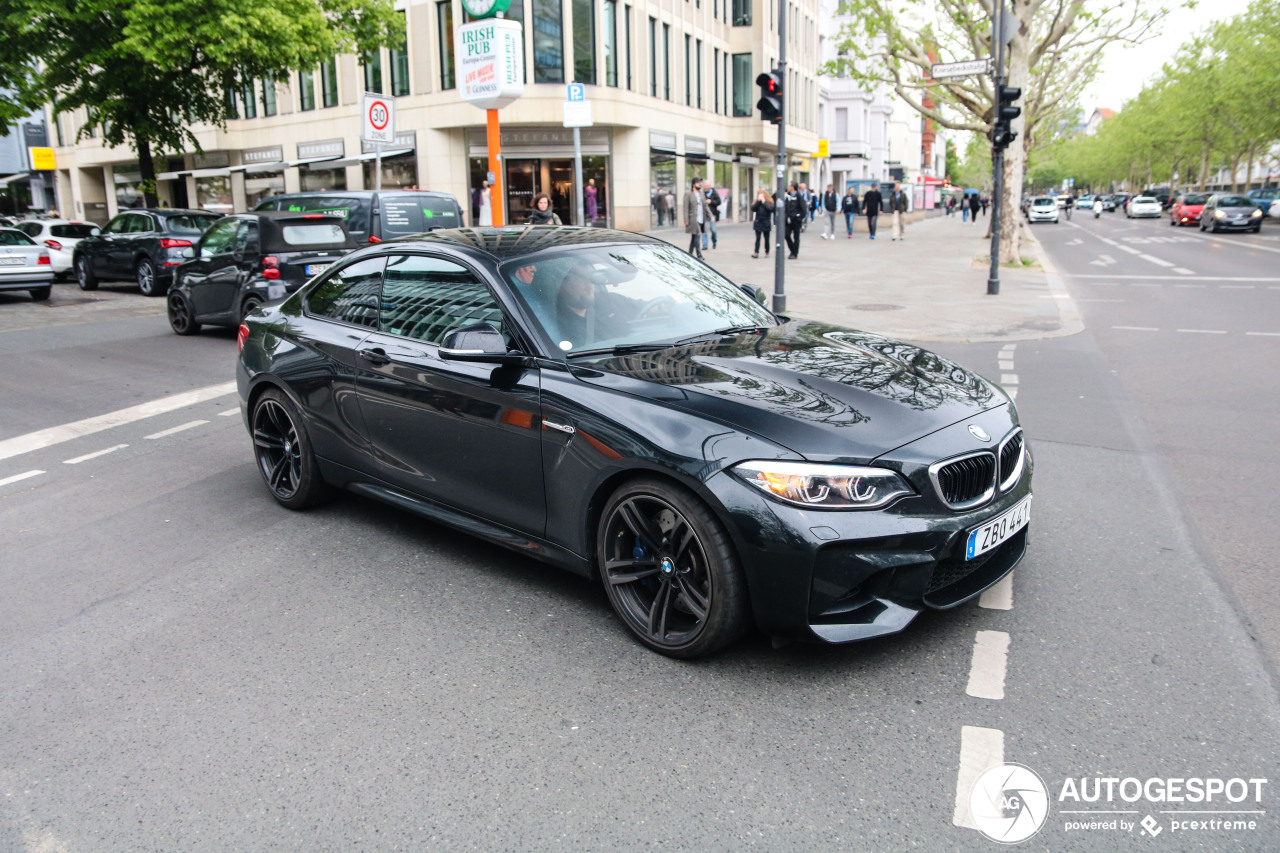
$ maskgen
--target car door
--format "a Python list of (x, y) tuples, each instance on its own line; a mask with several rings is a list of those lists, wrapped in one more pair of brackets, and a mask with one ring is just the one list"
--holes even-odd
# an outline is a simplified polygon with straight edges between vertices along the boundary
[[(183, 275), (197, 319), (223, 315), (229, 311), (235, 293), (229, 292), (228, 279), (234, 284), (234, 266), (233, 249), (237, 231), (243, 220), (228, 218), (215, 223), (200, 239), (197, 245), (198, 258), (189, 265), (190, 269), (183, 268)], [(227, 274), (231, 266), (231, 277)]]
[(103, 277), (125, 279), (133, 277), (133, 265), (134, 249), (140, 236), (148, 230), (148, 224), (145, 215), (130, 212), (124, 215), (122, 228), (108, 244), (108, 256)]
[(407, 253), (388, 257), (380, 303), (379, 330), (363, 341), (358, 352), (363, 362), (358, 384), (361, 410), (385, 481), (432, 500), (538, 537), (545, 532), (546, 507), (543, 486), (538, 372), (536, 368), (444, 361), (438, 349), (449, 330), (484, 322), (502, 330), (511, 342), (513, 330), (492, 290), (475, 271), (449, 258)]
[(81, 251), (81, 256), (87, 258), (91, 270), (94, 275), (101, 278), (106, 278), (110, 276), (111, 252), (115, 241), (119, 239), (123, 231), (127, 226), (130, 214), (125, 213), (117, 216), (110, 220), (100, 232), (97, 238), (86, 240)]

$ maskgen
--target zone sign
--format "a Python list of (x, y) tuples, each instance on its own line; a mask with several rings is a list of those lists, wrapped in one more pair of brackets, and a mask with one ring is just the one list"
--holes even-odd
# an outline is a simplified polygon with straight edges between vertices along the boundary
[(393, 144), (395, 140), (395, 101), (374, 93), (364, 93), (362, 100), (362, 110), (363, 116), (361, 137), (364, 141)]

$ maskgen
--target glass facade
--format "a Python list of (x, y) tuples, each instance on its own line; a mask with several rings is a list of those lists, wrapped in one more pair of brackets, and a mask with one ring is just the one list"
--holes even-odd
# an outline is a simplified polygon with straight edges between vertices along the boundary
[(535, 74), (534, 83), (564, 83), (562, 0), (532, 0), (534, 67)]
[(440, 69), (440, 81), (441, 89), (448, 90), (456, 88), (456, 82), (454, 46), (453, 6), (451, 0), (444, 0), (437, 4), (437, 14), (439, 41)]
[(673, 227), (679, 224), (679, 200), (676, 193), (676, 155), (662, 152), (651, 152), (651, 227)]
[(595, 0), (572, 0), (574, 64), (575, 82), (594, 85), (596, 81), (595, 41)]

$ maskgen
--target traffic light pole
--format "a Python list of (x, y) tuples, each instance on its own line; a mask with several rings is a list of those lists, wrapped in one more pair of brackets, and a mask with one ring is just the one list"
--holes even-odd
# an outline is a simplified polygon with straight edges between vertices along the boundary
[(779, 57), (778, 68), (783, 90), (783, 108), (778, 127), (778, 137), (776, 161), (776, 179), (777, 191), (775, 205), (775, 232), (776, 236), (775, 253), (775, 289), (772, 302), (773, 314), (784, 314), (786, 310), (785, 281), (785, 259), (784, 255), (786, 211), (786, 171), (787, 159), (785, 140), (787, 87), (786, 82), (786, 29), (787, 11), (786, 0), (778, 0)]
[[(998, 295), (1000, 291), (999, 270), (999, 251), (1002, 220), (1004, 147), (993, 138), (992, 160), (993, 166), (992, 233), (989, 276), (987, 286), (987, 295)], [(1003, 31), (1004, 1), (1000, 0), (996, 5), (996, 17), (992, 31), (996, 53), (994, 68), (993, 93), (993, 137), (997, 135), (995, 129), (998, 123), (1001, 103), (1000, 91), (1005, 82)]]

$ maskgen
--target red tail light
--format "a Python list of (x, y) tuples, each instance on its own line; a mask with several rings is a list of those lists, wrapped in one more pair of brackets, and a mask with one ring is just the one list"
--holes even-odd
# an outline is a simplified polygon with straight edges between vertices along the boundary
[(160, 244), (162, 248), (167, 249), (192, 246), (192, 241), (173, 238), (160, 238)]
[(238, 329), (237, 340), (238, 353), (243, 351), (244, 344), (249, 334), (249, 329), (247, 324), (241, 323)]
[(279, 279), (281, 275), (280, 270), (276, 268), (270, 268), (270, 267), (263, 270), (263, 277), (267, 279), (274, 280)]
[(43, 241), (44, 245), (51, 249), (56, 250), (62, 250), (62, 244), (55, 240), (50, 239)]
[(279, 263), (277, 256), (265, 256), (262, 262), (264, 267), (263, 276), (265, 279), (275, 280), (280, 278), (282, 272), (278, 269)]
[(47, 265), (51, 264), (51, 258), (46, 254), (41, 254), (38, 258), (38, 265)]
[(369, 244), (374, 244), (382, 242), (381, 238), (371, 235), (368, 239)]
[(278, 267), (279, 261), (276, 256), (265, 256), (263, 259), (263, 263), (264, 267)]

